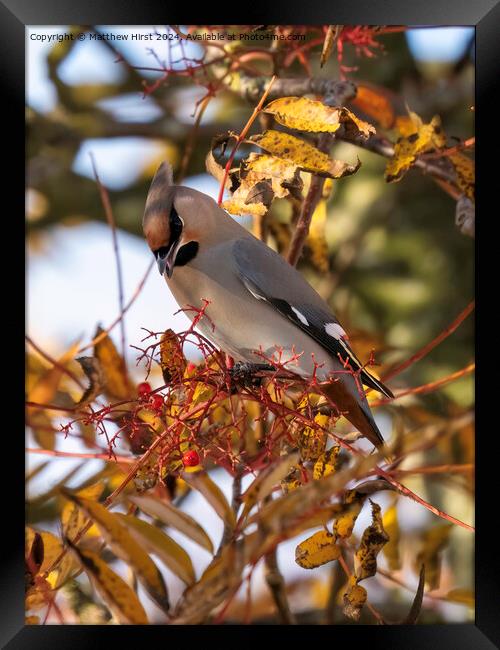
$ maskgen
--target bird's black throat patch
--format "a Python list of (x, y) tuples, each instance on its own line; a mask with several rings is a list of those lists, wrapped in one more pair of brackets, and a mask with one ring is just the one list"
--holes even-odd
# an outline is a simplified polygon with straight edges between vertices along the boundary
[(199, 249), (199, 244), (195, 241), (191, 241), (180, 248), (178, 252), (176, 257), (174, 266), (184, 266), (196, 257)]

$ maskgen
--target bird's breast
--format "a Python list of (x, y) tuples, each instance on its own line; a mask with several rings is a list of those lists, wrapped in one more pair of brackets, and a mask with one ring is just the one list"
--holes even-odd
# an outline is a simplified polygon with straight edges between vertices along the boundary
[(197, 266), (192, 265), (176, 268), (168, 284), (176, 301), (190, 319), (194, 319), (199, 312), (193, 311), (191, 307), (202, 310), (204, 315), (196, 326), (202, 334), (219, 348), (239, 361), (260, 362), (273, 359), (296, 373), (306, 376), (313, 374), (316, 363), (321, 366), (317, 371), (318, 378), (325, 378), (331, 372), (338, 369), (339, 362), (310, 337), (266, 302), (258, 300), (249, 293), (235, 272), (224, 263), (217, 266), (210, 265), (210, 276)]

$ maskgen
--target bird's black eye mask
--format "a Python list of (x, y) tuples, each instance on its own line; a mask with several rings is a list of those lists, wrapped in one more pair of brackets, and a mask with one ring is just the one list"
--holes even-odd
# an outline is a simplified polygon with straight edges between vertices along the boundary
[(153, 251), (158, 263), (159, 270), (161, 275), (166, 271), (169, 278), (172, 276), (174, 266), (182, 266), (186, 264), (195, 257), (198, 251), (198, 243), (193, 241), (186, 244), (178, 249), (178, 245), (181, 238), (183, 227), (183, 221), (179, 216), (174, 206), (172, 206), (169, 217), (170, 235), (169, 241), (167, 245)]

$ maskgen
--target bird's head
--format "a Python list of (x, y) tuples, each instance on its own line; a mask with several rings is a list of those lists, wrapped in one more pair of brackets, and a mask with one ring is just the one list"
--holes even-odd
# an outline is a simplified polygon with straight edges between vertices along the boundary
[(143, 219), (143, 229), (146, 240), (156, 259), (160, 274), (171, 278), (175, 267), (185, 265), (197, 255), (201, 239), (206, 238), (211, 226), (211, 216), (213, 200), (204, 194), (192, 189), (173, 185), (172, 169), (166, 161), (159, 166), (151, 184), (146, 203)]

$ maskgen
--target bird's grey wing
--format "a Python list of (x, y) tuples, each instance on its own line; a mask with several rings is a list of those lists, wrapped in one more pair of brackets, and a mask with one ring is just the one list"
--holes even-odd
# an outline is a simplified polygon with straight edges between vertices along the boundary
[(238, 274), (244, 286), (258, 300), (265, 301), (312, 338), (331, 354), (343, 363), (348, 361), (354, 371), (360, 371), (360, 378), (363, 383), (389, 397), (393, 397), (392, 392), (368, 372), (356, 356), (347, 341), (345, 332), (326, 304), (295, 268), (290, 265), (278, 254), (257, 239), (251, 238), (235, 240), (232, 250)]

